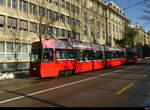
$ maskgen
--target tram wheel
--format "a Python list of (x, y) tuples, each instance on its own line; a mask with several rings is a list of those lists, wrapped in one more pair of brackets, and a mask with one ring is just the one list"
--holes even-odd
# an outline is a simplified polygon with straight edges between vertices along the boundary
[(74, 70), (70, 70), (66, 71), (61, 71), (59, 72), (59, 76), (58, 77), (62, 78), (63, 77), (70, 76), (74, 74)]
[(70, 76), (74, 75), (75, 71), (76, 70), (71, 70), (70, 72)]
[(58, 78), (59, 77), (60, 78), (64, 77), (64, 71), (60, 71), (59, 74)]
[(66, 72), (66, 75), (64, 76), (71, 76), (75, 73), (74, 72), (73, 70), (64, 71)]

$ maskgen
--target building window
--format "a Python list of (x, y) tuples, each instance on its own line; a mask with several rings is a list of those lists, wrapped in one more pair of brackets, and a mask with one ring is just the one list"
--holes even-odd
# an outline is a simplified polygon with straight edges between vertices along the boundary
[(37, 15), (37, 5), (33, 4), (30, 3), (30, 13), (34, 15)]
[(28, 45), (26, 44), (22, 44), (22, 53), (28, 53)]
[(4, 27), (5, 21), (5, 17), (1, 15), (0, 16), (0, 27)]
[(54, 36), (53, 31), (53, 27), (51, 26), (49, 26), (47, 32), (48, 35), (53, 36)]
[(13, 43), (11, 42), (7, 42), (6, 45), (6, 52), (9, 53), (13, 53)]
[(68, 24), (72, 25), (72, 18), (70, 17), (68, 17)]
[(77, 33), (76, 35), (76, 39), (79, 40), (80, 40), (80, 33)]
[(44, 24), (40, 24), (39, 29), (40, 27), (39, 33), (41, 34), (45, 34), (46, 33), (45, 26)]
[(65, 38), (68, 38), (68, 30), (65, 30)]
[(0, 52), (5, 52), (5, 42), (0, 42)]
[(28, 31), (28, 22), (24, 20), (19, 20), (19, 30), (22, 31)]
[(71, 5), (71, 11), (74, 12), (75, 12), (75, 6), (73, 5)]
[(79, 7), (76, 7), (76, 13), (78, 13), (79, 15), (80, 11)]
[(0, 5), (4, 5), (4, 0), (0, 0)]
[(66, 23), (65, 22), (65, 15), (61, 14), (60, 17), (60, 22)]
[(76, 37), (76, 33), (74, 32), (72, 32), (72, 37), (75, 41)]
[(53, 27), (53, 35), (56, 36), (56, 29), (57, 28)]
[(47, 2), (52, 3), (52, 0), (47, 0)]
[(59, 21), (59, 13), (55, 12), (54, 12), (54, 16), (55, 20), (54, 18), (55, 21)]
[(84, 25), (84, 35), (88, 35), (88, 29), (87, 25)]
[(65, 0), (60, 0), (60, 6), (63, 8), (65, 8)]
[(68, 38), (71, 38), (72, 40), (72, 32), (70, 31), (68, 31)]
[(115, 33), (115, 25), (113, 25), (113, 30)]
[(54, 0), (54, 2), (53, 3), (57, 6), (59, 6), (59, 0)]
[(22, 49), (22, 45), (19, 43), (15, 43), (15, 48), (17, 53), (21, 53)]
[(8, 28), (11, 29), (16, 29), (17, 27), (17, 19), (16, 18), (8, 17)]
[(70, 24), (68, 23), (69, 21), (69, 16), (66, 16), (65, 19), (65, 23), (66, 23)]
[(56, 28), (56, 36), (59, 36), (59, 28)]
[(65, 30), (64, 29), (60, 29), (60, 35), (61, 37), (65, 37)]
[(105, 40), (105, 32), (103, 30), (103, 40)]
[(37, 23), (30, 22), (30, 32), (37, 33)]
[(54, 16), (53, 11), (48, 9), (47, 12), (47, 18), (53, 20), (54, 20)]
[(17, 8), (17, 0), (8, 0), (8, 7), (13, 8)]
[(20, 5), (19, 9), (24, 12), (27, 12), (28, 10), (28, 3), (26, 1), (22, 0), (20, 0)]
[(39, 7), (39, 16), (46, 16), (46, 9), (43, 7)]
[(66, 2), (66, 8), (69, 12), (70, 10), (70, 3), (68, 2)]

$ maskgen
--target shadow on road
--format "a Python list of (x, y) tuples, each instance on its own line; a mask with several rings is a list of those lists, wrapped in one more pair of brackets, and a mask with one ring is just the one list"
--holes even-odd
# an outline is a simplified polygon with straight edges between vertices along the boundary
[[(14, 94), (20, 96), (25, 96), (23, 97), (27, 98), (37, 101), (47, 104), (52, 105), (50, 106), (60, 107), (64, 107), (66, 106), (62, 105), (52, 102), (38, 98), (37, 97), (29, 96), (25, 94), (14, 91), (4, 90), (6, 92)], [(20, 108), (21, 106), (21, 104), (19, 104)], [(31, 105), (34, 106), (36, 107), (36, 105)], [(18, 105), (16, 106), (18, 107)]]
[(103, 78), (116, 79), (128, 80), (137, 81), (144, 82), (148, 82), (149, 80), (150, 79), (146, 79), (136, 78), (124, 78), (124, 76), (122, 77), (117, 77), (113, 76), (113, 77), (104, 76)]

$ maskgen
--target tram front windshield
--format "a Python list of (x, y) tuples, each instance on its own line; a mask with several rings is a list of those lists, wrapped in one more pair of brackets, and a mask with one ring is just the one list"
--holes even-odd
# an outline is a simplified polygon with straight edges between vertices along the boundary
[(32, 50), (31, 59), (31, 63), (35, 63), (46, 62), (53, 62), (53, 50), (51, 49), (34, 49)]
[(33, 49), (32, 52), (31, 57), (31, 61), (32, 63), (36, 63), (41, 62), (42, 54), (42, 50), (40, 49)]

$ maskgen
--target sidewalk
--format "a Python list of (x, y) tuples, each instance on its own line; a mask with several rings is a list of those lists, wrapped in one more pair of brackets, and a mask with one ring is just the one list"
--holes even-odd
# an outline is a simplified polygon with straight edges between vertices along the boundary
[(18, 71), (10, 72), (0, 73), (0, 80), (4, 80), (18, 78), (29, 77), (29, 71), (28, 70), (24, 71), (26, 70), (20, 70), (22, 71)]
[[(21, 78), (30, 77), (29, 72), (29, 70), (19, 70), (21, 71), (17, 70), (19, 71), (10, 72), (0, 73), (0, 80), (4, 80), (17, 78)], [(144, 58), (139, 58), (138, 61), (140, 61)], [(149, 58), (150, 58), (150, 57), (146, 57), (146, 59)]]

